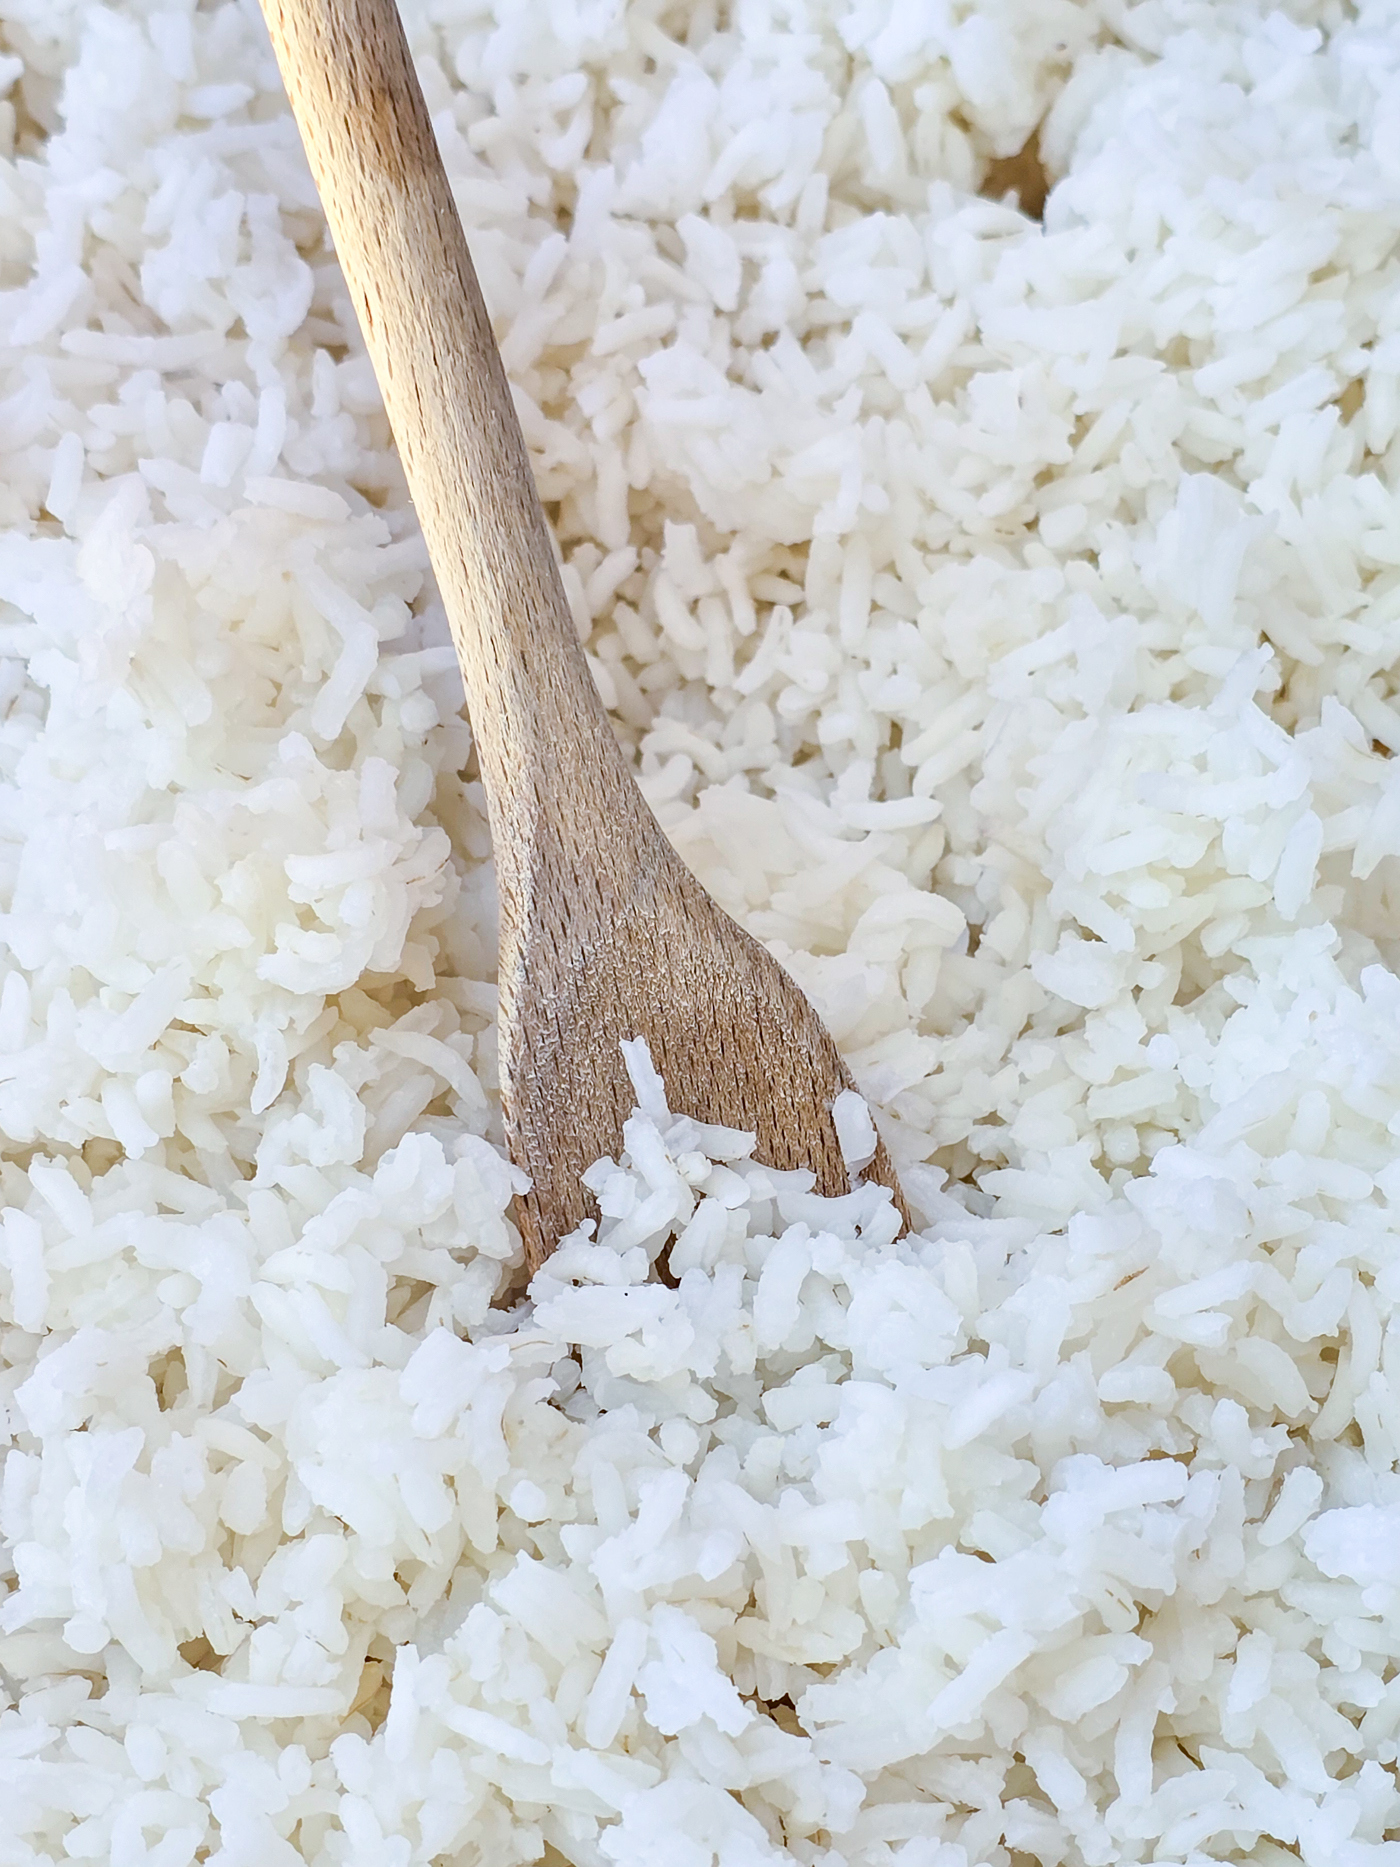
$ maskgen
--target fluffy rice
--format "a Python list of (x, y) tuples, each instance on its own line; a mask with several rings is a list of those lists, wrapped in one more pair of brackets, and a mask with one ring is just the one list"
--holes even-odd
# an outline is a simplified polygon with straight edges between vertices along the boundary
[[(708, 885), (811, 991), (881, 1120), (924, 1229), (901, 1242), (878, 1188), (826, 1203), (670, 1109), (642, 1054), (624, 1154), (590, 1172), (603, 1217), (524, 1289), (498, 1121), (489, 843), (451, 656), (386, 427), (254, 6), (0, 0), (0, 1132), (0, 1863), (509, 1867), (1029, 1867), (1233, 1861), (1372, 1867), (1400, 1861), (1400, 983), (1400, 504), (1400, 10), (1392, 0), (928, 0), (413, 0), (406, 15), (598, 680), (668, 831)], [(981, 190), (1037, 128), (1052, 189), (1041, 225)], [(857, 1166), (871, 1134), (855, 1100), (841, 1130)]]

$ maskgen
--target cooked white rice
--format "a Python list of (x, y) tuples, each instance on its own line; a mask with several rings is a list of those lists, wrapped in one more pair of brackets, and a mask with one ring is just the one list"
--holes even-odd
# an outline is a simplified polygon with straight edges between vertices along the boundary
[[(705, 882), (809, 988), (881, 1119), (925, 1231), (900, 1242), (878, 1189), (824, 1203), (668, 1110), (643, 1056), (624, 1158), (590, 1173), (605, 1218), (523, 1289), (498, 1120), (489, 847), (451, 655), (377, 397), (252, 0), (0, 0), (0, 906), (0, 1179), (0, 1863), (509, 1867), (1011, 1867), (1236, 1861), (1379, 1867), (1400, 1857), (1400, 1078), (1400, 503), (1400, 5), (1342, 0), (413, 0), (407, 18), (597, 677), (666, 826)], [(1053, 188), (1042, 225), (975, 191), (1036, 127)], [(841, 1130), (857, 1162), (871, 1135), (854, 1101)]]

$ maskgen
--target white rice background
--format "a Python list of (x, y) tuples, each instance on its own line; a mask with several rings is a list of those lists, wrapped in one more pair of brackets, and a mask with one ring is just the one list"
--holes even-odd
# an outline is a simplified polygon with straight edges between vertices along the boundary
[[(1399, 1859), (1400, 1607), (1400, 710), (1400, 8), (1391, 0), (984, 0), (412, 0), (408, 25), (562, 550), (580, 634), (656, 808), (696, 871), (813, 994), (886, 1128), (924, 1230), (899, 1242), (878, 1191), (823, 1203), (668, 1111), (641, 1058), (625, 1157), (592, 1171), (605, 1217), (525, 1289), (498, 1126), (489, 845), (456, 678), (387, 430), (254, 6), (0, 0), (0, 766), (3, 1544), (0, 1560), (0, 1864), (511, 1867), (1052, 1867), (1139, 1862), (1381, 1867)], [(1043, 226), (977, 191), (1037, 125), (1053, 188)]]

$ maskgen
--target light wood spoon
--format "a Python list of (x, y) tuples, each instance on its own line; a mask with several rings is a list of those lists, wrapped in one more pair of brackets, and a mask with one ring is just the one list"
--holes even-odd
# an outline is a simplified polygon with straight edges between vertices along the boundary
[[(814, 1009), (776, 961), (720, 910), (676, 855), (639, 793), (588, 670), (562, 587), (511, 396), (393, 0), (262, 0), (270, 35), (375, 369), (456, 644), (489, 812), (499, 887), (502, 1094), (509, 1151), (533, 1181), (517, 1212), (532, 1269), (589, 1209), (578, 1175), (599, 1156), (617, 1153), (633, 1097), (618, 1044), (643, 1035), (676, 1107), (702, 1120), (757, 1131), (757, 1158), (779, 1167), (810, 1167), (827, 1195), (850, 1188), (831, 1118), (832, 1099), (852, 1080)], [(883, 1144), (868, 1169), (907, 1212)]]

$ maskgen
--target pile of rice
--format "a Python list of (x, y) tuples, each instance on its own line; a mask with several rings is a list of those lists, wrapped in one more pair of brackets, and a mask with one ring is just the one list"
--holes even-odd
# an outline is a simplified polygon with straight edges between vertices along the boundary
[[(1365, 0), (412, 0), (406, 19), (561, 549), (580, 636), (656, 810), (701, 878), (810, 990), (888, 1134), (923, 1230), (902, 1240), (878, 1188), (826, 1202), (670, 1109), (643, 1055), (624, 1153), (590, 1172), (603, 1216), (526, 1287), (499, 1135), (491, 859), (460, 687), (377, 395), (252, 0), (0, 0), (0, 1183), (0, 1863), (509, 1867), (1080, 1867), (1136, 1862), (1382, 1867), (1400, 1852), (1400, 953), (1400, 6)], [(1041, 224), (1004, 191), (1036, 129), (1050, 192)]]

